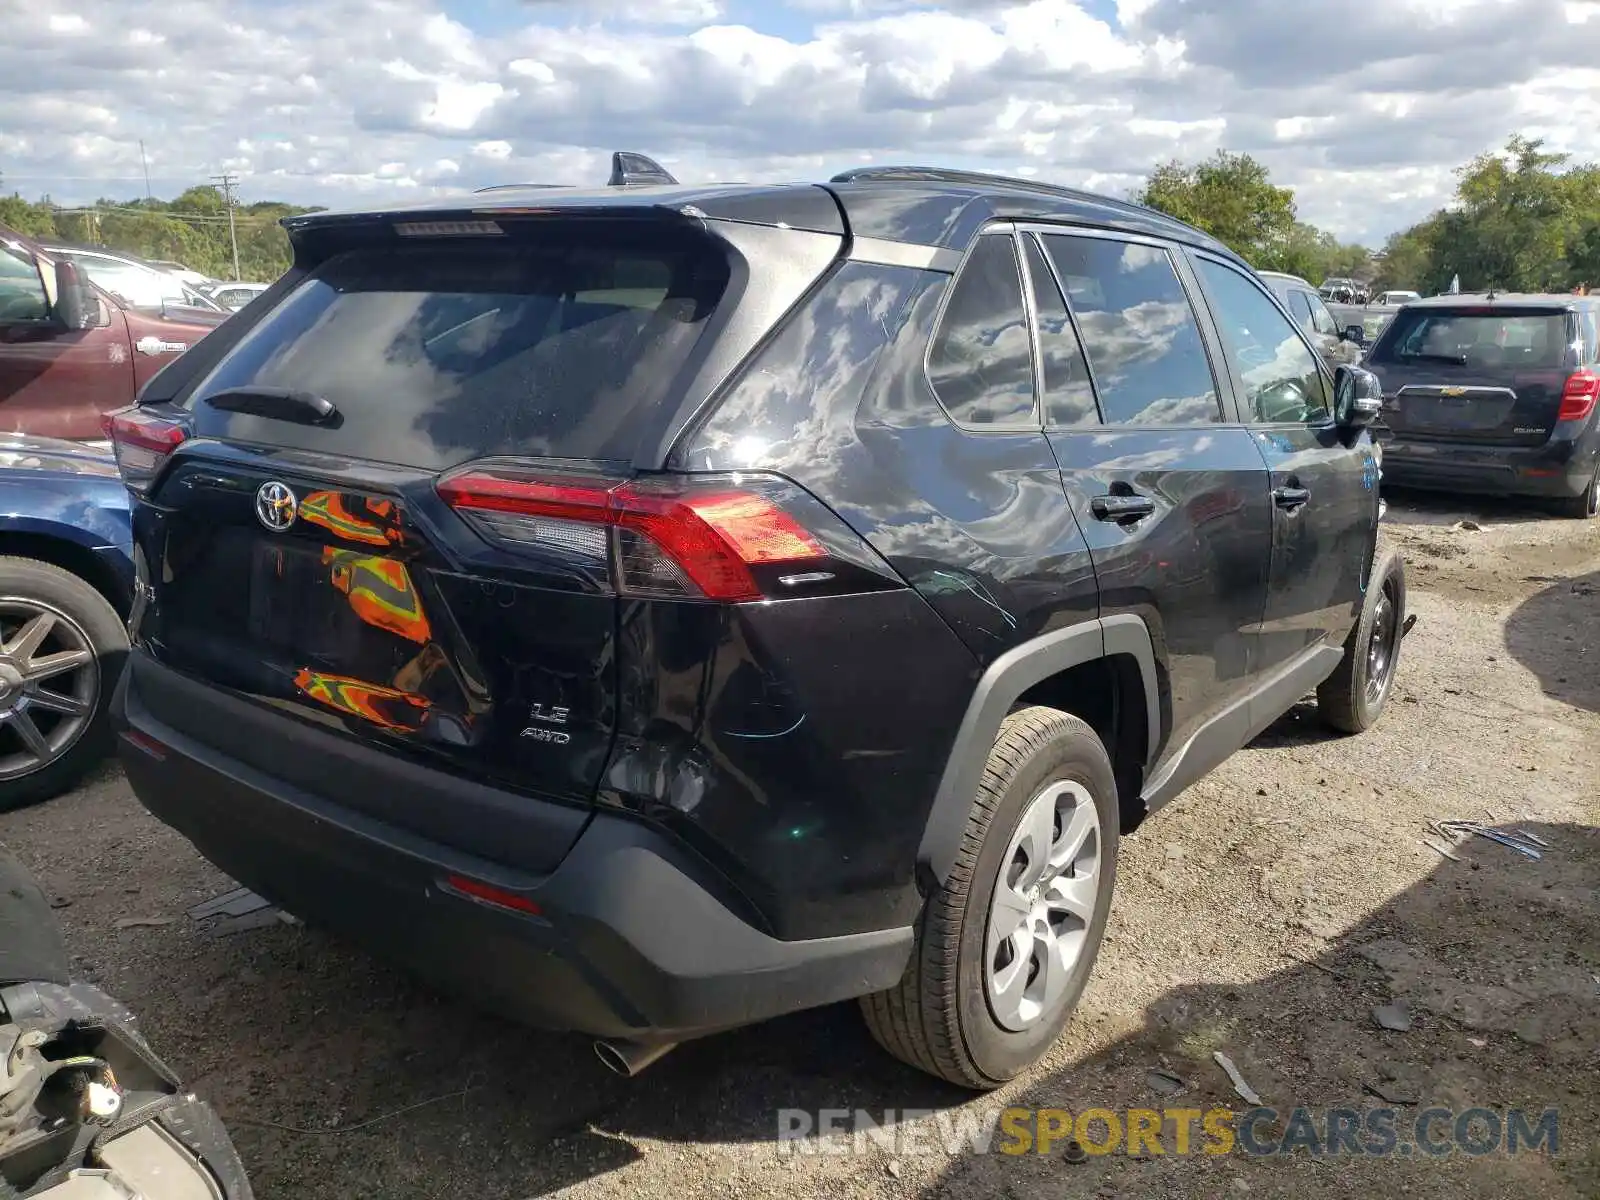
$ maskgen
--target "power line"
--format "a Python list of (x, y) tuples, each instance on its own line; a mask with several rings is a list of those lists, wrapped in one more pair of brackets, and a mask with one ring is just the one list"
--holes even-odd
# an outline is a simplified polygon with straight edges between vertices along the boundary
[[(185, 221), (214, 224), (224, 224), (230, 222), (227, 216), (185, 212), (173, 210), (110, 205), (94, 205), (90, 206), (53, 206), (51, 210), (59, 214), (76, 215), (83, 213), (105, 213), (162, 217)], [(279, 218), (275, 216), (245, 215), (239, 219), (247, 224), (254, 223), (275, 224)]]
[(234, 270), (234, 277), (236, 282), (242, 278), (240, 269), (232, 189), (238, 178), (230, 173), (225, 172), (210, 178), (222, 187), (228, 211), (229, 226)]

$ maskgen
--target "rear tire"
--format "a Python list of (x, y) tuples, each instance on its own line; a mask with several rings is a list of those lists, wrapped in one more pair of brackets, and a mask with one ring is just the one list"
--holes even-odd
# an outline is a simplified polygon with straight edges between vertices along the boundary
[[(108, 711), (114, 685), (126, 659), (129, 644), (122, 619), (102, 595), (80, 577), (51, 564), (28, 558), (0, 556), (0, 748), (0, 812), (53, 797), (74, 785), (109, 753), (111, 745)], [(81, 662), (64, 668), (65, 655)]]
[(1581, 520), (1593, 519), (1600, 514), (1600, 467), (1583, 493), (1578, 496), (1564, 501), (1560, 506), (1561, 513), (1570, 518)]
[(1403, 559), (1397, 549), (1379, 542), (1358, 622), (1345, 643), (1344, 656), (1336, 670), (1317, 689), (1318, 711), (1324, 721), (1338, 731), (1350, 734), (1362, 733), (1376, 723), (1391, 691), (1397, 668), (1406, 614), (1406, 591)]
[(950, 879), (925, 903), (910, 964), (898, 987), (861, 1000), (867, 1027), (888, 1053), (925, 1072), (969, 1089), (988, 1090), (1004, 1084), (1040, 1059), (1058, 1039), (1085, 986), (1102, 940), (1114, 885), (1120, 813), (1113, 772), (1106, 750), (1092, 729), (1074, 715), (1033, 706), (1007, 717), (988, 759)]

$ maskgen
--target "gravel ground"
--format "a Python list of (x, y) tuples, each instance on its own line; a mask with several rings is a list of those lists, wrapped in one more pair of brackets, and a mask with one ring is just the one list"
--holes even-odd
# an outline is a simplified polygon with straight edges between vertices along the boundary
[[(1407, 554), (1415, 630), (1405, 643), (1395, 695), (1381, 725), (1361, 739), (1331, 739), (1303, 705), (1126, 842), (1110, 934), (1080, 1012), (1046, 1063), (996, 1097), (972, 1100), (885, 1059), (846, 1005), (680, 1048), (633, 1082), (607, 1075), (583, 1041), (515, 1029), (437, 997), (359, 953), (311, 931), (284, 926), (215, 939), (183, 915), (230, 884), (139, 808), (115, 769), (51, 804), (0, 818), (0, 833), (55, 898), (83, 975), (135, 1006), (153, 1043), (228, 1117), (262, 1199), (698, 1195), (1064, 1198), (1110, 1196), (1600, 1197), (1600, 819), (1600, 622), (1600, 522), (1576, 524), (1517, 507), (1454, 508), (1420, 498), (1393, 499), (1388, 526)], [(1245, 1107), (1211, 1056), (1222, 1049), (1269, 1105), (1364, 1108), (1382, 1104), (1371, 1091), (1452, 1108), (1561, 1110), (1556, 1153), (1347, 1158), (1112, 1154), (1073, 1163), (1058, 1144), (1046, 1155), (955, 1154), (937, 1143), (955, 1120), (983, 1118), (1001, 1104), (1067, 1108)], [(782, 1153), (776, 1142), (779, 1109), (930, 1110), (922, 1146), (864, 1141), (856, 1154)], [(1535, 832), (1553, 848), (1537, 863), (1479, 838), (1451, 861), (1421, 844), (1427, 818), (1474, 818)], [(1397, 998), (1410, 1007), (1408, 1032), (1379, 1029), (1371, 1012)], [(1153, 1068), (1178, 1076), (1188, 1089), (1171, 1100), (1151, 1089)], [(118, 928), (128, 918), (171, 918), (166, 924)]]

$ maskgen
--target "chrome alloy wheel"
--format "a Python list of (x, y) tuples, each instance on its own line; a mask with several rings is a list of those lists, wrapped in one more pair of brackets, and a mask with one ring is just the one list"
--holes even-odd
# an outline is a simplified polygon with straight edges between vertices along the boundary
[(99, 659), (86, 632), (65, 613), (37, 600), (0, 596), (0, 780), (13, 780), (35, 773), (64, 756), (88, 730), (100, 692)]

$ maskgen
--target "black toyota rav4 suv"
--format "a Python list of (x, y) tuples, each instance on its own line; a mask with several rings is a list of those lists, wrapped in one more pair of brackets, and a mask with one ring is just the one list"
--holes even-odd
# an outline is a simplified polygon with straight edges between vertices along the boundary
[(507, 189), (403, 209), (289, 218), (295, 265), (269, 292), (162, 373), (110, 428), (135, 507), (138, 583), (131, 661), (115, 702), (128, 775), (142, 802), (238, 880), (290, 910), (523, 1020), (594, 1035), (608, 1064), (630, 1073), (683, 1039), (853, 997), (888, 1050), (920, 1068), (978, 1089), (1010, 1079), (1048, 1049), (1077, 1002), (1107, 922), (1119, 837), (1314, 690), (1331, 724), (1355, 732), (1375, 720), (1391, 685), (1406, 600), (1401, 562), (1379, 546), (1374, 380), (1357, 369), (1334, 375), (1248, 267), (1207, 235), (1131, 204), (1027, 182), (941, 170), (872, 168), (816, 184)]

